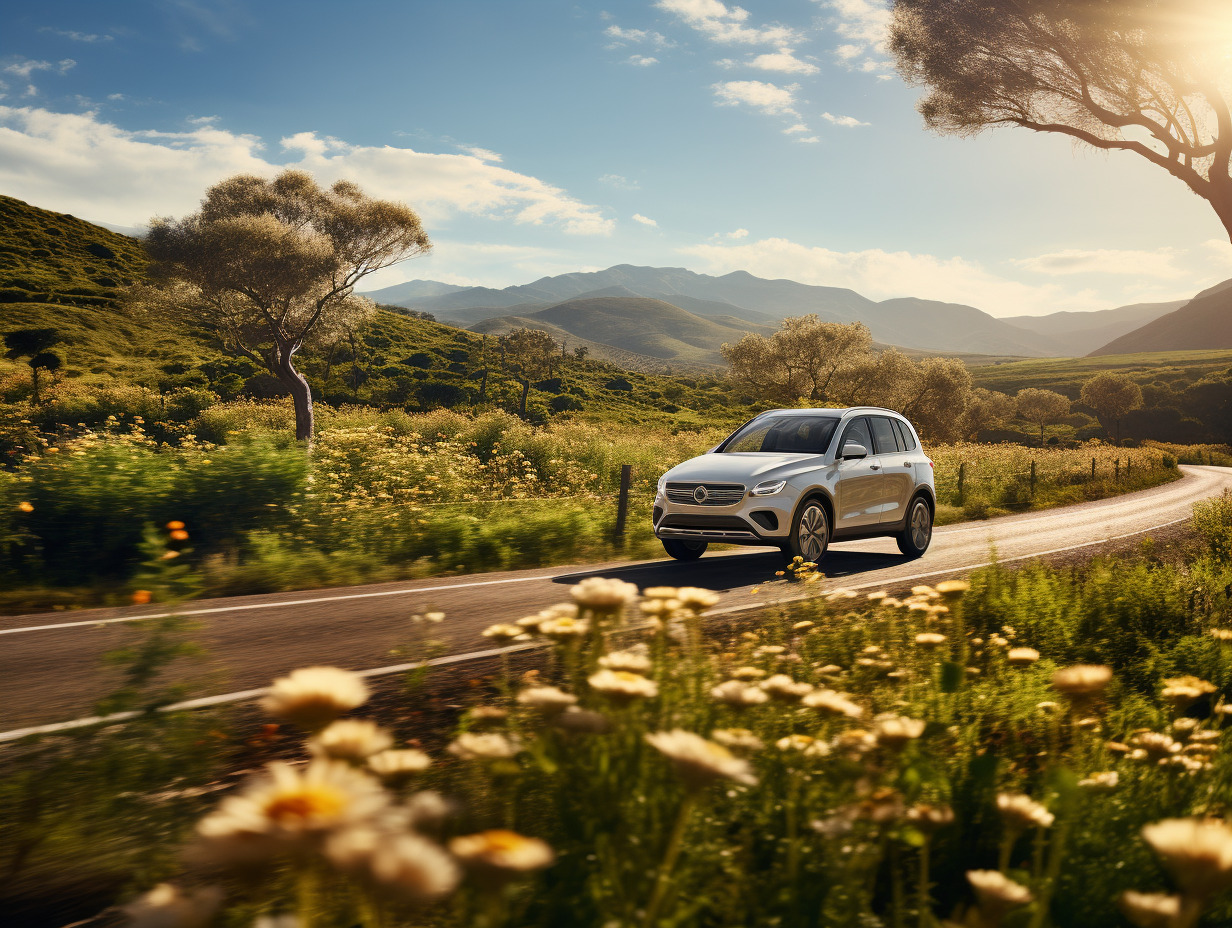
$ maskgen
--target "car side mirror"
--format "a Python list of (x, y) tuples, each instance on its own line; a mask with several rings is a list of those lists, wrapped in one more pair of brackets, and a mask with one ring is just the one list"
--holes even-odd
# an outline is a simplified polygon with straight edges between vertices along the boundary
[(844, 444), (841, 457), (844, 459), (862, 459), (867, 457), (868, 453), (867, 449), (862, 445), (857, 442), (849, 440)]

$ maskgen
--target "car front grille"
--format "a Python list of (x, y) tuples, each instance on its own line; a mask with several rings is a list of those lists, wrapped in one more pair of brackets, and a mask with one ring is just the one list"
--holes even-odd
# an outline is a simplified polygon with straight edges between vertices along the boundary
[[(712, 483), (668, 483), (666, 493), (670, 502), (695, 505), (720, 506), (738, 504), (745, 496), (745, 486), (740, 484)], [(699, 487), (705, 489), (704, 498), (699, 499)]]

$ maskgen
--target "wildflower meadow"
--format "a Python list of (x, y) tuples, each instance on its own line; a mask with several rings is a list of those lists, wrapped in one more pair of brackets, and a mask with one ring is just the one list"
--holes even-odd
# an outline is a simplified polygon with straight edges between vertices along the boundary
[(943, 928), (1227, 925), (1232, 917), (1232, 829), (1225, 823), (1232, 786), (1228, 725), (1232, 710), (1232, 497), (1200, 506), (1193, 538), (1172, 554), (1155, 550), (1073, 569), (992, 567), (971, 577), (890, 593), (847, 591), (800, 561), (766, 584), (794, 600), (757, 612), (709, 618), (728, 601), (707, 590), (585, 579), (557, 606), (486, 631), (494, 646), (534, 646), (516, 669), (507, 655), (487, 677), (448, 697), (453, 708), (433, 721), (417, 712), (431, 682), (416, 674), (374, 702), (365, 681), (337, 667), (303, 668), (273, 682), (253, 715), (158, 713), (106, 730), (31, 739), (7, 749), (22, 771), (0, 778), (0, 797), (24, 814), (0, 822), (0, 861), (17, 881), (75, 868), (127, 868), (113, 910), (135, 925), (460, 926), (917, 926)]

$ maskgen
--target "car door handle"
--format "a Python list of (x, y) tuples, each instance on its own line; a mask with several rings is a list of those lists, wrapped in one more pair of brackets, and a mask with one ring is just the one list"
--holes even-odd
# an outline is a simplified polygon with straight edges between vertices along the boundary
[(881, 466), (882, 465), (875, 463), (873, 463), (869, 465), (871, 470), (879, 470)]
[(911, 462), (905, 462), (903, 467), (910, 468), (913, 466)]

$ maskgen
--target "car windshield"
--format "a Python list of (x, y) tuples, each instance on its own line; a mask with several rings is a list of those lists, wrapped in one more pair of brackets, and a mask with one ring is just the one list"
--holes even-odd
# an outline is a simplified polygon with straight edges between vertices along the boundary
[(721, 447), (722, 453), (738, 453), (743, 452), (823, 454), (828, 446), (840, 418), (832, 416), (770, 415), (758, 418), (748, 423), (731, 436)]

